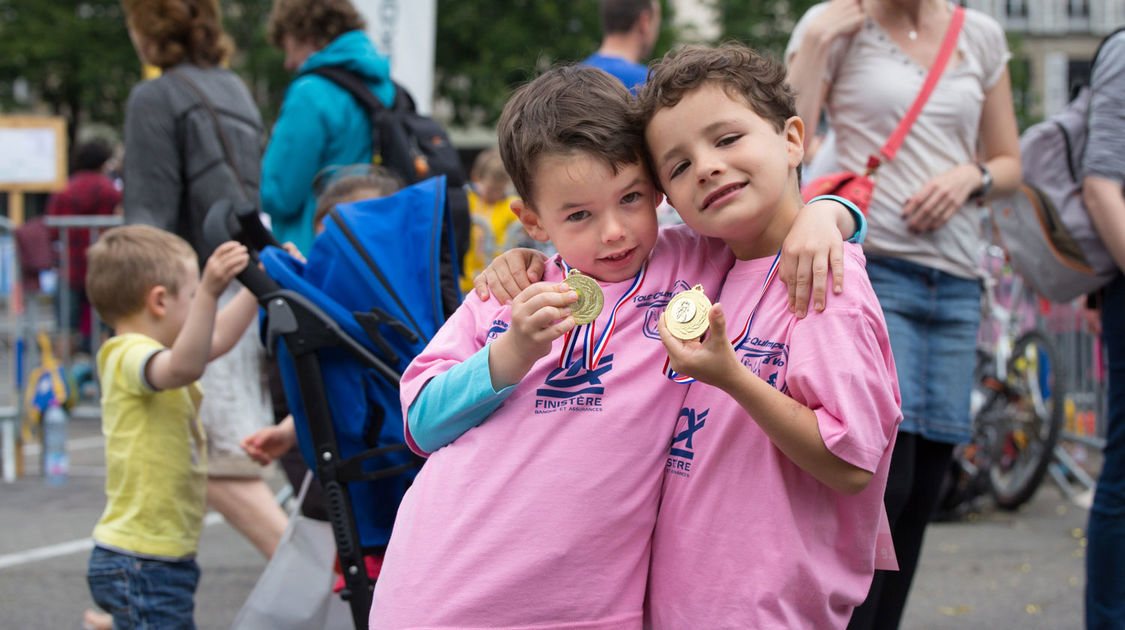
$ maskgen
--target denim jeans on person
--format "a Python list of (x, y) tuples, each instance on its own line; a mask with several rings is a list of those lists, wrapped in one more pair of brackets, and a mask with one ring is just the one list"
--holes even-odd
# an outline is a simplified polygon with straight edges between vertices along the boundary
[(1088, 525), (1086, 604), (1085, 617), (1087, 630), (1125, 629), (1125, 276), (1119, 274), (1105, 289), (1102, 315), (1103, 339), (1108, 355), (1108, 396), (1106, 441), (1103, 466), (1098, 480)]
[(917, 433), (930, 440), (954, 444), (968, 441), (970, 437), (970, 397), (973, 386), (978, 332), (980, 324), (981, 285), (979, 279), (966, 279), (900, 259), (871, 255), (867, 259), (867, 271), (873, 288), (883, 309), (898, 375), (904, 417), (899, 432)]
[(177, 561), (149, 559), (132, 556), (95, 546), (89, 560), (87, 579), (94, 602), (112, 616), (115, 629), (160, 630), (195, 630), (193, 617), (194, 597), (201, 571), (194, 559)]
[(954, 444), (970, 439), (970, 397), (972, 392), (980, 314), (981, 285), (978, 279), (966, 279), (900, 259), (873, 255), (867, 257), (867, 273), (884, 312), (897, 372), (904, 416), (890, 465), (890, 477), (884, 499), (900, 569), (896, 572), (876, 572), (867, 600), (857, 608), (848, 627), (852, 630), (897, 627), (909, 592), (926, 527), (935, 510), (942, 479), (949, 465)]

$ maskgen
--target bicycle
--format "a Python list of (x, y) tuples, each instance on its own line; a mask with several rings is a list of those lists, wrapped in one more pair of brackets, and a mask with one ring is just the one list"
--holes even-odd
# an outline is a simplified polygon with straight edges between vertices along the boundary
[(973, 431), (970, 443), (957, 447), (940, 504), (943, 510), (950, 511), (989, 493), (999, 508), (1014, 511), (1030, 500), (1042, 482), (1054, 457), (1064, 419), (1066, 384), (1065, 366), (1054, 344), (1038, 327), (1037, 298), (1005, 262), (1006, 254), (1000, 246), (992, 245), (986, 249), (985, 264), (986, 273), (982, 305), (982, 321), (976, 369), (977, 377), (971, 407)]

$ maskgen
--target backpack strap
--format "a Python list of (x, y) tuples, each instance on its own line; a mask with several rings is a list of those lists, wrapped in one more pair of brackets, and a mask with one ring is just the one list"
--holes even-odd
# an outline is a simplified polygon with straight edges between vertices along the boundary
[(394, 82), (395, 100), (393, 110), (388, 108), (371, 90), (361, 76), (342, 67), (334, 66), (321, 66), (307, 71), (302, 74), (315, 74), (331, 81), (349, 93), (368, 113), (372, 122), (372, 162), (381, 165), (384, 161), (382, 135), (379, 129), (387, 112), (392, 111), (401, 111), (406, 107), (413, 112), (413, 101), (402, 87)]
[(234, 159), (217, 113), (213, 105), (196, 83), (179, 71), (174, 70), (166, 73), (166, 75), (182, 83), (197, 95), (200, 102), (209, 113), (213, 121), (218, 139), (226, 162), (233, 172), (246, 201), (257, 206), (257, 197), (251, 195)]

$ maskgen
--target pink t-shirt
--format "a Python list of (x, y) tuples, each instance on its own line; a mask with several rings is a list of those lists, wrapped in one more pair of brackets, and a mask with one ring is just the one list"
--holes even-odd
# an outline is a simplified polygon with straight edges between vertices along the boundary
[[(577, 351), (570, 369), (557, 369), (563, 341), (557, 339), (549, 355), (539, 360), (514, 391), (488, 419), (431, 455), (401, 504), (372, 602), (370, 628), (640, 628), (650, 548), (668, 439), (687, 389), (667, 381), (660, 370), (665, 354), (655, 323), (672, 294), (697, 283), (716, 291), (733, 259), (721, 241), (703, 238), (682, 227), (663, 230), (652, 254), (643, 286), (618, 310), (612, 338), (595, 370), (586, 370)], [(471, 295), (403, 374), (402, 403), (407, 409), (428, 380), (469, 357), (510, 326), (510, 309)], [(602, 285), (606, 304), (596, 323), (599, 336), (631, 281)], [(546, 281), (559, 282), (563, 276), (552, 260), (548, 263)]]
[[(853, 497), (837, 493), (801, 469), (776, 448), (737, 402), (717, 388), (699, 383), (691, 384), (666, 461), (660, 512), (654, 533), (647, 611), (654, 629), (698, 628), (845, 628), (854, 607), (864, 600), (874, 571), (876, 534), (892, 448), (901, 415), (896, 373), (882, 311), (867, 279), (861, 247), (845, 243), (845, 292), (828, 298), (826, 311), (798, 320), (788, 312), (786, 287), (775, 278), (762, 299), (747, 341), (738, 354), (743, 365), (816, 413), (821, 435), (831, 453), (875, 475), (866, 489)], [(773, 259), (738, 261), (728, 274), (721, 298), (732, 338), (744, 325)]]

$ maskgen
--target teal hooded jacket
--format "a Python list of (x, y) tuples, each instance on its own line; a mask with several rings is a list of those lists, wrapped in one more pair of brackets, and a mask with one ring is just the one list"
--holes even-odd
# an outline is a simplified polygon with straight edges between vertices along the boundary
[(316, 202), (313, 184), (315, 176), (325, 167), (372, 162), (372, 131), (368, 115), (349, 93), (323, 76), (304, 74), (315, 67), (340, 66), (364, 77), (376, 97), (389, 107), (393, 105), (394, 87), (391, 81), (389, 59), (379, 54), (363, 31), (351, 31), (338, 37), (322, 49), (309, 56), (288, 88), (264, 155), (260, 188), (261, 207), (270, 217), (274, 234), (282, 242), (291, 241), (303, 252), (308, 253), (314, 235), (313, 224)]

